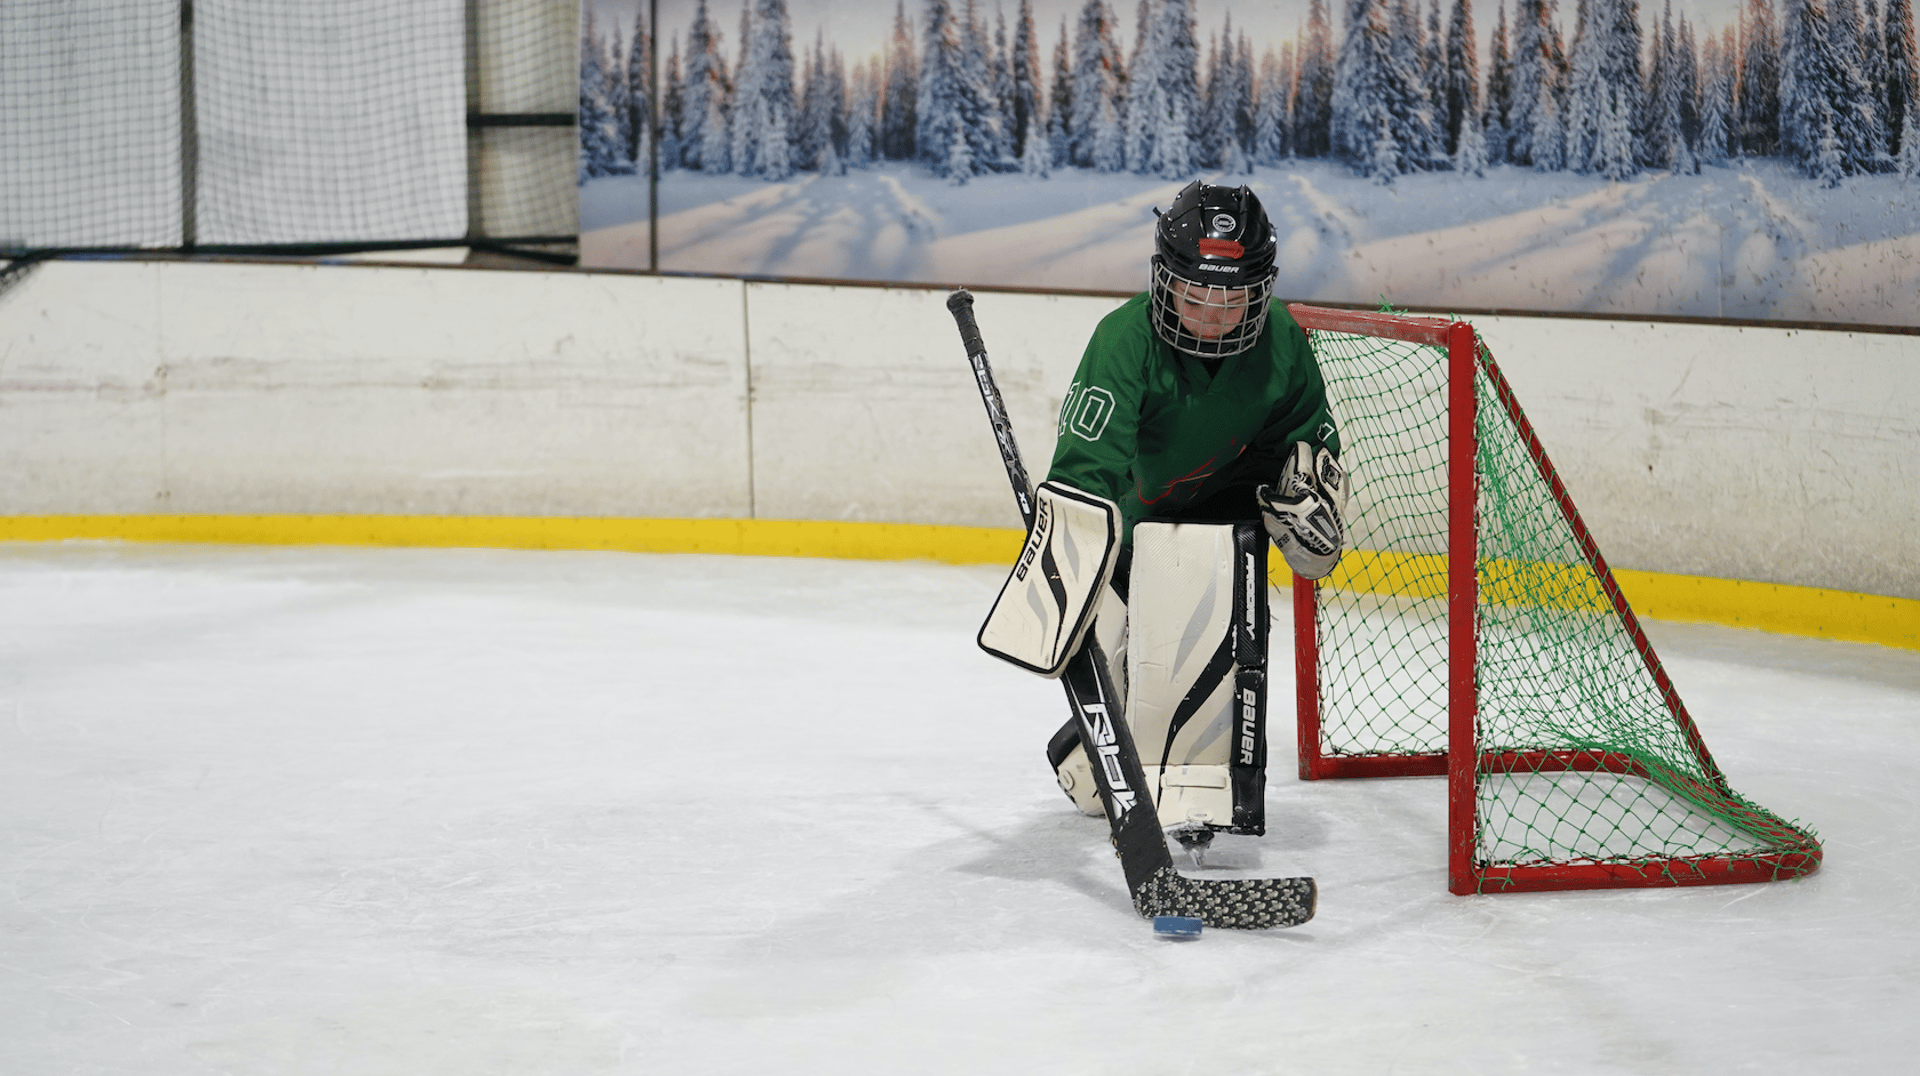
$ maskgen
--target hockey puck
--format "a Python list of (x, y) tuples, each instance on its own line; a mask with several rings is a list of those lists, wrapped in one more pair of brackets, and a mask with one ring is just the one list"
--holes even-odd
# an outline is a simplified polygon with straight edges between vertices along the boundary
[(1200, 937), (1202, 929), (1202, 920), (1198, 918), (1172, 915), (1160, 915), (1154, 917), (1153, 924), (1154, 933), (1158, 936), (1176, 939), (1191, 939)]

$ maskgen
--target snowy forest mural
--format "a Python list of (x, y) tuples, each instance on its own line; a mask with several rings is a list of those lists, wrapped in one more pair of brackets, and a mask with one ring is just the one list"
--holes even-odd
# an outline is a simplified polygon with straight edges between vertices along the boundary
[(1920, 324), (1920, 108), (1911, 0), (1723, 0), (1721, 25), (1702, 22), (1709, 5), (1631, 0), (1495, 0), (1490, 28), (1471, 0), (1138, 1), (1127, 23), (1110, 0), (656, 0), (662, 37), (650, 40), (646, 0), (583, 0), (580, 106), (583, 264), (752, 275), (1132, 290), (1142, 285), (1152, 210), (1192, 177), (1253, 185), (1274, 216), (1282, 247), (1278, 293), (1289, 298), (1416, 305)]

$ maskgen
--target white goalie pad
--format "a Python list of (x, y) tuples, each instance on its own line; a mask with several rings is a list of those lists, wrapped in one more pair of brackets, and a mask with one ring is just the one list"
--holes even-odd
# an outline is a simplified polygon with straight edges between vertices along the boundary
[(1266, 538), (1259, 525), (1141, 523), (1135, 526), (1129, 607), (1128, 713), (1149, 788), (1154, 789), (1158, 816), (1163, 826), (1197, 826), (1248, 833), (1264, 832), (1266, 597)]
[[(1094, 817), (1105, 817), (1105, 811), (1098, 796), (1088, 757), (1079, 740), (1075, 722), (1069, 722), (1049, 745), (1048, 758), (1054, 763), (1058, 784), (1082, 813)], [(1091, 630), (1106, 660), (1109, 679), (1121, 712), (1125, 712), (1126, 686), (1127, 606), (1110, 584), (1104, 587)]]
[(1112, 586), (1108, 585), (1102, 588), (1091, 631), (1107, 661), (1109, 679), (1121, 712), (1125, 713), (1125, 701), (1127, 697), (1127, 659), (1128, 607)]
[(989, 653), (1050, 678), (1059, 676), (1080, 646), (1114, 570), (1119, 542), (1120, 513), (1113, 502), (1059, 483), (1045, 481), (1035, 492), (1035, 521), (1019, 557), (978, 635), (979, 646)]

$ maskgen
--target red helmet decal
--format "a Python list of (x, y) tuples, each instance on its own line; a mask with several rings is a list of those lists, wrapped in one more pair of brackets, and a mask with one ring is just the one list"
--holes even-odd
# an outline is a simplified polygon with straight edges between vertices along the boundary
[(1222, 257), (1237, 259), (1244, 257), (1245, 250), (1242, 244), (1229, 240), (1203, 238), (1198, 241), (1198, 248), (1201, 256)]

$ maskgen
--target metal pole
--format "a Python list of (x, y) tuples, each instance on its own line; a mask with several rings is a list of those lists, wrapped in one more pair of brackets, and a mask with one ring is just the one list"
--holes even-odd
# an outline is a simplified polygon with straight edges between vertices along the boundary
[(181, 250), (191, 253), (197, 245), (197, 202), (198, 140), (195, 86), (194, 11), (193, 0), (181, 0), (179, 22), (180, 71), (179, 76), (180, 117), (181, 223)]
[(647, 42), (648, 56), (649, 108), (649, 231), (648, 268), (656, 273), (659, 268), (658, 222), (659, 216), (659, 173), (660, 103), (657, 54), (658, 0), (649, 0)]
[(1296, 703), (1297, 759), (1300, 779), (1309, 780), (1321, 778), (1321, 707), (1317, 634), (1317, 602), (1314, 582), (1292, 572), (1291, 590), (1293, 603)]
[(465, 102), (467, 117), (467, 222), (466, 237), (470, 243), (485, 235), (484, 196), (481, 176), (486, 137), (485, 129), (473, 123), (473, 118), (483, 112), (480, 45), (480, 0), (465, 0), (464, 10), (465, 58), (466, 85)]
[(1477, 892), (1478, 880), (1473, 869), (1476, 840), (1476, 781), (1479, 757), (1476, 739), (1477, 581), (1477, 448), (1475, 375), (1477, 353), (1476, 334), (1468, 323), (1455, 322), (1448, 333), (1448, 682), (1449, 890), (1457, 895)]

